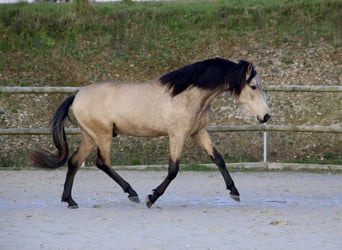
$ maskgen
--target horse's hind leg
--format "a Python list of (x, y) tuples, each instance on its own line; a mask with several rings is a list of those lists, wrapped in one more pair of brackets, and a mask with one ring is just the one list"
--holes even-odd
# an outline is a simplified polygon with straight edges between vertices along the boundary
[(135, 190), (131, 187), (129, 183), (122, 178), (111, 166), (110, 168), (110, 155), (111, 137), (106, 140), (102, 139), (100, 144), (99, 142), (98, 144), (98, 148), (97, 155), (96, 166), (110, 176), (114, 181), (118, 183), (123, 190), (124, 192), (128, 193), (128, 197), (131, 201), (139, 203), (140, 201), (138, 195)]
[(229, 173), (223, 158), (219, 152), (213, 144), (207, 131), (208, 130), (201, 130), (194, 134), (193, 137), (200, 146), (205, 150), (212, 160), (218, 167), (224, 179), (227, 189), (231, 190), (230, 194), (231, 198), (237, 201), (240, 201), (239, 194), (239, 193), (234, 183), (232, 178)]
[(68, 162), (68, 169), (64, 186), (64, 190), (62, 196), (62, 201), (68, 203), (68, 207), (71, 208), (78, 208), (78, 204), (73, 200), (71, 193), (72, 193), (72, 189), (74, 178), (82, 163), (88, 156), (95, 145), (93, 140), (89, 137), (90, 136), (83, 131), (82, 132), (82, 141), (79, 147), (75, 152), (70, 158)]
[(154, 189), (152, 194), (148, 195), (146, 202), (147, 207), (150, 208), (159, 197), (164, 193), (166, 189), (174, 178), (175, 178), (179, 170), (180, 158), (181, 152), (183, 148), (184, 143), (184, 139), (183, 136), (178, 137), (172, 136), (170, 136), (170, 151), (169, 162), (168, 173), (166, 177), (162, 183), (156, 188)]

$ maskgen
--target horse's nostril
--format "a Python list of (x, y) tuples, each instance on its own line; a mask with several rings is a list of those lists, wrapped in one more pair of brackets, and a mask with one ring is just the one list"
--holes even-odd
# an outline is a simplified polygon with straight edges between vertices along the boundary
[(264, 117), (263, 121), (266, 122), (271, 118), (271, 115), (270, 114), (266, 114)]

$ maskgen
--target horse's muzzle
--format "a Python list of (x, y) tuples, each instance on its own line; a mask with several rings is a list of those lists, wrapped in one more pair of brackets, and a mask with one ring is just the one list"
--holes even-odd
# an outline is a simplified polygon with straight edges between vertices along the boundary
[(267, 115), (266, 113), (262, 119), (258, 116), (257, 115), (257, 120), (261, 123), (266, 123), (271, 117), (271, 115), (267, 113)]

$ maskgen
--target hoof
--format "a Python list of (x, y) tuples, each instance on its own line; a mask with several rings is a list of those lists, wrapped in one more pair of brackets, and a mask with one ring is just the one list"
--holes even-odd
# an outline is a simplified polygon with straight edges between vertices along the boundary
[(68, 204), (68, 208), (74, 209), (78, 208), (78, 204), (70, 197), (71, 198), (62, 198), (62, 202), (67, 202)]
[(150, 196), (149, 194), (149, 196), (147, 196), (145, 200), (146, 202), (146, 206), (150, 209), (152, 207), (153, 203), (150, 199), (151, 194)]
[(230, 197), (234, 200), (238, 202), (240, 202), (240, 198), (239, 195), (230, 194)]
[(240, 195), (238, 191), (234, 185), (233, 185), (231, 189), (229, 190), (231, 190), (230, 195), (230, 197), (234, 200), (239, 202), (240, 200)]
[(71, 204), (73, 205), (68, 205), (68, 208), (71, 209), (75, 209), (79, 208), (77, 204)]
[(140, 203), (140, 200), (138, 196), (128, 196), (129, 200), (136, 203)]

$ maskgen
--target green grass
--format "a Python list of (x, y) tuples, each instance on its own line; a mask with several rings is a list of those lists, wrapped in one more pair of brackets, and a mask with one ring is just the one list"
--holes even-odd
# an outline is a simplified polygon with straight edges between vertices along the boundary
[[(71, 85), (83, 85), (98, 79), (150, 80), (152, 76), (157, 76), (162, 72), (196, 59), (226, 54), (228, 48), (249, 40), (269, 46), (285, 43), (319, 43), (319, 39), (323, 38), (334, 46), (340, 46), (342, 25), (340, 21), (342, 16), (342, 2), (335, 0), (320, 1), (318, 0), (286, 1), (248, 0), (246, 1), (233, 0), (229, 1), (197, 1), (122, 3), (100, 3), (83, 6), (78, 3), (68, 4), (55, 4), (51, 3), (31, 4), (23, 3), (0, 6), (0, 61), (1, 85)], [(285, 56), (282, 60), (289, 61)]]
[(0, 170), (18, 170), (27, 169), (28, 165), (28, 161), (22, 158), (18, 159), (19, 158), (13, 159), (12, 159), (9, 157), (0, 157)]

